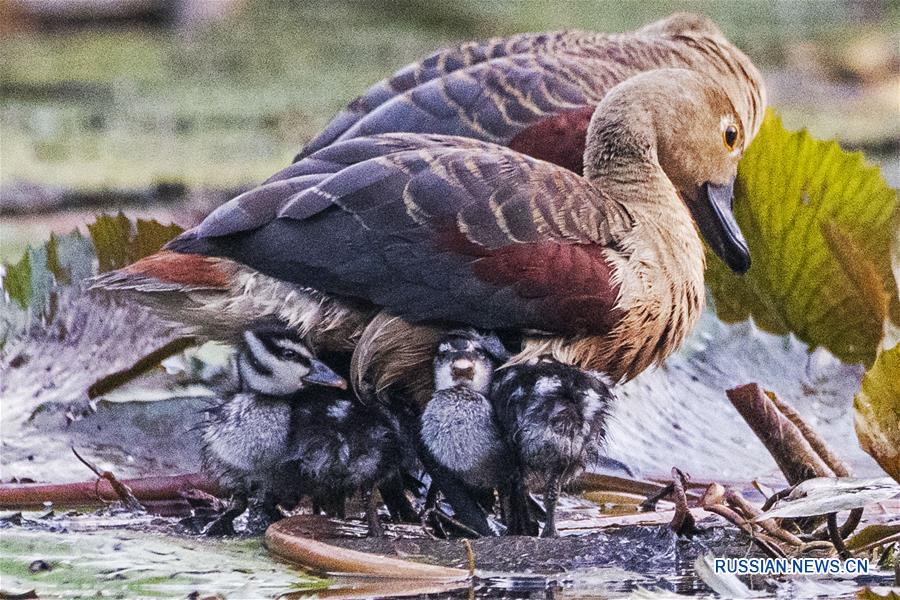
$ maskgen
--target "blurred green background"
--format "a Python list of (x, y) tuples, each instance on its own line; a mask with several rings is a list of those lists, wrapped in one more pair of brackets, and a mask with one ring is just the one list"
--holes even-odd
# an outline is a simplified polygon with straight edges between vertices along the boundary
[(527, 31), (577, 28), (611, 32), (629, 30), (678, 10), (702, 12), (716, 20), (730, 39), (749, 54), (766, 75), (771, 101), (791, 128), (809, 127), (816, 137), (835, 138), (880, 163), (892, 186), (900, 181), (900, 75), (900, 3), (868, 0), (794, 1), (530, 1), (516, 2), (399, 0), (382, 2), (242, 0), (125, 0), (99, 3), (106, 12), (98, 13), (91, 0), (0, 0), (3, 15), (0, 33), (0, 218), (0, 258), (14, 260), (26, 243), (38, 243), (50, 231), (67, 231), (95, 212), (124, 206), (134, 213), (190, 222), (201, 211), (287, 165), (296, 151), (342, 107), (371, 84), (438, 47), (457, 41)]

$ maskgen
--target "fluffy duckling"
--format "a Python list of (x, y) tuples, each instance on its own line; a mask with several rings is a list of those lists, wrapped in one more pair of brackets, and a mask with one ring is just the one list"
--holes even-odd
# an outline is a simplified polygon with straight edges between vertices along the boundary
[(421, 417), (421, 438), (424, 445), (438, 462), (455, 473), (466, 484), (476, 488), (494, 488), (503, 465), (504, 445), (495, 422), (489, 396), (494, 369), (507, 358), (507, 353), (501, 342), (494, 335), (483, 335), (470, 328), (450, 333), (439, 344), (434, 363), (435, 390)]
[(291, 435), (287, 445), (288, 450), (277, 472), (284, 480), (291, 482), (291, 488), (311, 497), (315, 506), (326, 508), (342, 517), (344, 500), (359, 490), (365, 502), (366, 517), (370, 535), (379, 536), (384, 533), (378, 516), (375, 492), (379, 485), (389, 480), (399, 481), (403, 460), (403, 453), (396, 431), (396, 425), (379, 408), (363, 404), (347, 394), (332, 390), (321, 389), (304, 396), (294, 403), (291, 418)]
[[(609, 407), (615, 398), (611, 390), (611, 383), (604, 375), (583, 371), (550, 358), (542, 357), (507, 369), (493, 388), (491, 396), (496, 418), (514, 455), (518, 472), (510, 481), (511, 485), (543, 486), (546, 519), (541, 537), (556, 537), (555, 509), (561, 488), (591, 463), (600, 458), (605, 434), (605, 423)], [(511, 489), (506, 492), (514, 500), (519, 498), (519, 504), (512, 504), (517, 513), (508, 518), (509, 533), (528, 533), (527, 503), (522, 489)]]
[(251, 495), (260, 499), (263, 516), (270, 520), (281, 518), (277, 505), (293, 506), (303, 496), (310, 496), (314, 505), (343, 516), (343, 500), (359, 489), (364, 494), (370, 533), (380, 534), (381, 528), (372, 492), (377, 484), (396, 473), (399, 453), (391, 424), (378, 412), (356, 402), (344, 390), (347, 384), (340, 376), (314, 357), (295, 330), (278, 323), (268, 323), (245, 331), (237, 350), (236, 367), (238, 386), (213, 413), (203, 429), (203, 469), (234, 495), (234, 505), (210, 528), (217, 533), (232, 532), (231, 521), (245, 510)]
[(280, 485), (273, 477), (274, 472), (284, 459), (293, 435), (292, 424), (293, 403), (304, 400), (303, 394), (314, 387), (346, 388), (346, 382), (326, 365), (315, 359), (301, 337), (293, 330), (276, 323), (260, 323), (242, 333), (236, 344), (235, 361), (235, 386), (223, 393), (223, 403), (209, 411), (209, 417), (203, 425), (201, 454), (203, 470), (233, 495), (233, 506), (212, 526), (213, 532), (231, 533), (231, 521), (246, 510), (250, 496), (258, 497), (263, 515), (270, 520), (280, 518), (278, 508)]

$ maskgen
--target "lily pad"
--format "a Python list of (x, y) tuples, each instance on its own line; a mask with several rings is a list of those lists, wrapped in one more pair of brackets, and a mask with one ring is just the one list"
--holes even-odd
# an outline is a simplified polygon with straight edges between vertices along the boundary
[(864, 376), (860, 390), (854, 399), (855, 421), (855, 429), (861, 445), (865, 451), (871, 455), (887, 473), (900, 483), (900, 343), (891, 349), (880, 353), (873, 366)]
[(753, 263), (746, 276), (737, 277), (709, 252), (707, 282), (714, 297), (718, 316), (729, 323), (752, 318), (763, 329), (777, 334), (793, 333), (812, 347), (825, 347), (845, 362), (872, 364), (882, 338), (886, 319), (900, 323), (900, 304), (891, 266), (891, 243), (898, 226), (897, 191), (889, 187), (877, 167), (866, 165), (862, 154), (843, 151), (837, 143), (814, 140), (806, 131), (788, 132), (779, 119), (770, 109), (759, 132), (740, 163), (735, 193), (735, 214), (748, 243)]
[[(35, 590), (40, 598), (109, 597), (130, 598), (185, 598), (196, 592), (202, 597), (220, 593), (232, 598), (273, 597), (302, 585), (308, 586), (322, 583), (268, 558), (258, 539), (217, 541), (201, 540), (129, 530), (111, 531), (71, 531), (63, 535), (57, 532), (6, 529), (0, 553), (4, 590)], [(28, 567), (37, 560), (44, 561), (49, 568), (37, 571)]]

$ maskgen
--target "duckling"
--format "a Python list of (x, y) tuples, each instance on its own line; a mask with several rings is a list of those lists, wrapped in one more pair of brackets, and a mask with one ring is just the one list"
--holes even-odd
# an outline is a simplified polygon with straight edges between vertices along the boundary
[(212, 415), (203, 430), (203, 469), (234, 495), (234, 504), (206, 531), (217, 533), (232, 533), (231, 522), (246, 509), (251, 495), (261, 498), (262, 517), (270, 521), (282, 517), (277, 505), (293, 506), (304, 496), (310, 496), (314, 505), (342, 517), (345, 497), (362, 490), (370, 532), (375, 535), (382, 533), (372, 490), (385, 479), (398, 477), (399, 453), (392, 424), (378, 410), (362, 405), (345, 392), (347, 382), (315, 357), (295, 330), (279, 322), (270, 322), (243, 332), (236, 356), (237, 388)]
[(465, 483), (475, 488), (495, 488), (504, 464), (504, 444), (495, 422), (489, 396), (494, 369), (509, 356), (500, 341), (493, 334), (483, 335), (472, 329), (451, 332), (440, 342), (434, 361), (435, 390), (421, 417), (421, 440), (435, 460), (452, 471)]
[(284, 458), (293, 434), (291, 423), (294, 404), (303, 400), (305, 392), (317, 386), (346, 388), (345, 380), (323, 363), (315, 359), (303, 340), (296, 331), (273, 322), (262, 322), (244, 331), (236, 343), (235, 362), (235, 385), (223, 393), (223, 403), (211, 410), (202, 428), (201, 466), (205, 472), (233, 495), (233, 506), (210, 527), (212, 533), (233, 533), (231, 521), (246, 510), (250, 495), (260, 497), (263, 516), (270, 520), (281, 518), (277, 508), (279, 485), (272, 475)]
[(381, 484), (399, 480), (405, 463), (403, 449), (397, 434), (397, 426), (379, 407), (367, 405), (342, 392), (321, 388), (304, 394), (294, 403), (290, 421), (291, 434), (287, 444), (288, 449), (278, 469), (279, 476), (291, 483), (291, 488), (311, 497), (316, 506), (330, 507), (342, 517), (344, 499), (359, 491), (364, 499), (369, 536), (382, 536), (383, 530), (378, 515), (375, 491)]
[[(517, 471), (510, 480), (511, 485), (543, 486), (546, 518), (541, 537), (555, 537), (557, 533), (555, 518), (556, 505), (562, 487), (600, 457), (606, 430), (605, 424), (609, 408), (615, 399), (611, 389), (612, 383), (605, 375), (594, 372), (586, 372), (548, 357), (541, 357), (508, 368), (492, 388), (491, 397), (497, 420), (513, 453)], [(508, 525), (511, 533), (530, 533), (527, 529), (527, 503), (522, 501), (524, 490), (513, 488), (506, 492), (520, 503), (512, 505), (518, 513)]]
[(492, 408), (488, 397), (494, 369), (508, 357), (508, 353), (498, 338), (492, 334), (482, 334), (473, 329), (451, 331), (439, 342), (434, 363), (434, 381), (435, 391), (420, 417), (420, 443), (424, 462), (434, 482), (429, 495), (433, 502), (435, 490), (440, 489), (453, 507), (458, 520), (480, 534), (491, 530), (478, 504), (489, 510), (493, 505), (493, 494), (509, 467), (505, 445), (495, 422)]

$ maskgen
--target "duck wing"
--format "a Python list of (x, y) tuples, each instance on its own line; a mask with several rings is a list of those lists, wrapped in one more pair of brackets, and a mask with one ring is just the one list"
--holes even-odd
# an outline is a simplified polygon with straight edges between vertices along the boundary
[(412, 321), (452, 321), (488, 328), (528, 328), (566, 333), (606, 333), (617, 321), (618, 284), (605, 254), (633, 224), (628, 212), (585, 179), (562, 168), (484, 141), (436, 135), (393, 134), (355, 139), (335, 144), (289, 167), (262, 186), (231, 200), (168, 246), (173, 251), (229, 258), (271, 276), (329, 293), (365, 300)]

